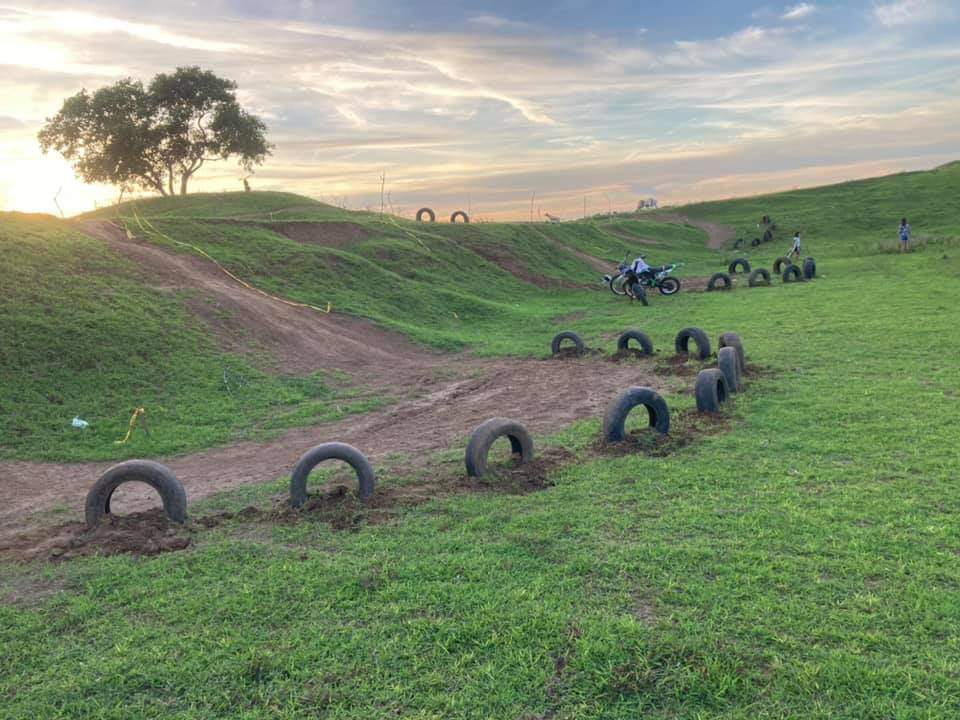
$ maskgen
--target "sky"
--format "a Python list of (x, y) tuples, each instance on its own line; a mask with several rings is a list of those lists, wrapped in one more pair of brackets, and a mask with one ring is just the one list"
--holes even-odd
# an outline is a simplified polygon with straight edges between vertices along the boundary
[[(389, 208), (407, 216), (426, 204), (443, 216), (462, 208), (478, 219), (524, 219), (548, 212), (565, 218), (636, 207), (639, 199), (653, 196), (665, 204), (725, 198), (929, 167), (960, 158), (960, 0), (863, 0), (800, 2), (670, 0), (431, 2), (423, 0), (167, 0), (161, 4), (147, 0), (0, 0), (0, 209), (72, 214), (117, 201), (116, 188), (83, 185), (58, 154), (42, 155), (35, 134), (68, 96), (131, 76), (144, 80), (184, 65), (198, 65), (238, 82), (240, 102), (265, 120), (275, 152), (250, 180), (253, 189), (293, 191), (353, 209), (379, 208), (382, 174)], [(234, 161), (207, 166), (191, 187), (195, 190), (241, 190), (243, 173)]]

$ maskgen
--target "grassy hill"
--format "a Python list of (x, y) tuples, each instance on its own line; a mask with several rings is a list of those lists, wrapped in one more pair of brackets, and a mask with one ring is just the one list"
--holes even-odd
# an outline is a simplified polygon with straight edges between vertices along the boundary
[[(341, 211), (283, 195), (197, 197), (192, 215), (170, 201), (137, 205), (162, 234), (201, 246), (233, 270), (278, 293), (364, 315), (435, 347), (538, 356), (557, 327), (572, 326), (599, 347), (624, 327), (642, 326), (663, 349), (686, 324), (741, 333), (750, 361), (761, 369), (725, 415), (729, 428), (663, 457), (593, 453), (600, 420), (590, 417), (543, 442), (568, 446), (574, 458), (550, 471), (554, 488), (526, 495), (479, 493), (441, 497), (384, 523), (364, 522), (345, 533), (318, 519), (279, 524), (238, 519), (198, 532), (190, 550), (141, 559), (125, 556), (3, 568), (0, 595), (0, 703), (4, 717), (349, 718), (951, 718), (959, 705), (960, 461), (955, 449), (960, 413), (960, 337), (955, 326), (960, 294), (958, 164), (933, 171), (687, 208), (682, 213), (743, 228), (768, 213), (789, 233), (798, 224), (823, 276), (810, 283), (656, 299), (645, 309), (578, 286), (598, 273), (573, 253), (544, 268), (558, 244), (613, 260), (648, 237), (655, 260), (688, 259), (690, 275), (721, 269), (730, 251), (707, 251), (694, 228), (639, 219), (555, 226), (495, 225), (418, 227), (369, 215), (345, 216), (365, 231), (334, 247), (290, 239), (276, 222), (343, 222)], [(73, 307), (111, 307), (108, 327), (130, 334), (100, 362), (120, 386), (134, 381), (119, 359), (174, 321), (179, 333), (193, 322), (175, 304), (119, 322), (145, 290), (136, 282), (117, 284), (98, 247), (56, 222), (9, 218), (0, 262), (24, 277), (3, 309), (3, 407), (8, 408), (11, 382), (33, 387), (28, 404), (46, 408), (44, 377), (81, 373), (83, 366), (58, 369), (71, 344), (56, 337), (65, 325), (43, 309), (49, 292)], [(267, 502), (283, 481), (195, 505), (194, 513)], [(898, 217), (908, 215), (923, 247), (907, 257), (889, 253)], [(10, 359), (9, 332), (25, 326), (38, 334), (28, 361)], [(187, 333), (171, 364), (223, 354)], [(541, 289), (518, 276), (514, 261), (560, 282)], [(509, 251), (514, 273), (484, 258), (484, 244)], [(78, 261), (93, 271), (94, 290), (71, 288)], [(24, 236), (36, 251), (62, 253), (44, 262), (16, 249)], [(62, 267), (59, 283), (43, 286), (43, 267)], [(763, 247), (753, 259), (768, 262), (780, 248)], [(379, 481), (390, 486), (410, 479), (387, 472)], [(233, 225), (216, 213), (229, 206)]]

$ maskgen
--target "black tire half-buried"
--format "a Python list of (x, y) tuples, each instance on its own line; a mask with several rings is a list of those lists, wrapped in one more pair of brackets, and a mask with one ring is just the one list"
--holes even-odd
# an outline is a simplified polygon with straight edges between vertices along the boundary
[(739, 357), (735, 347), (721, 347), (718, 352), (718, 367), (724, 375), (727, 381), (728, 388), (732, 394), (740, 391), (741, 387), (740, 377), (741, 369)]
[(95, 483), (86, 496), (85, 507), (85, 518), (88, 528), (97, 527), (104, 514), (110, 514), (110, 501), (115, 490), (122, 484), (130, 482), (142, 482), (154, 488), (161, 497), (165, 514), (172, 522), (185, 523), (187, 516), (187, 498), (182, 484), (168, 467), (156, 462), (145, 460), (130, 460), (110, 467)]
[(773, 274), (781, 275), (783, 271), (783, 268), (792, 264), (791, 259), (786, 257), (781, 256), (776, 259), (773, 265)]
[(803, 272), (804, 278), (808, 280), (813, 279), (816, 275), (816, 263), (813, 257), (809, 257), (805, 259), (803, 266)]
[(327, 442), (313, 447), (301, 456), (293, 470), (290, 482), (290, 500), (292, 508), (300, 508), (307, 500), (307, 480), (310, 473), (317, 465), (327, 460), (340, 460), (347, 463), (356, 473), (358, 480), (358, 494), (363, 499), (369, 498), (373, 493), (375, 484), (375, 474), (372, 466), (366, 456), (355, 447), (341, 442)]
[(726, 378), (723, 372), (717, 368), (709, 368), (701, 371), (698, 375), (695, 386), (695, 394), (698, 411), (715, 413), (721, 411), (721, 405), (727, 401), (730, 393)]
[(711, 347), (709, 337), (701, 328), (689, 327), (681, 330), (677, 335), (675, 339), (675, 349), (677, 354), (689, 354), (689, 342), (692, 338), (697, 346), (698, 351), (696, 357), (700, 360), (705, 360), (710, 357), (711, 351)]
[(665, 401), (655, 390), (645, 387), (632, 387), (623, 391), (613, 399), (607, 408), (603, 419), (602, 430), (603, 439), (609, 442), (622, 442), (625, 438), (625, 425), (627, 416), (636, 406), (643, 405), (647, 409), (649, 417), (649, 425), (662, 434), (669, 434), (670, 424), (670, 416), (669, 409)]
[(771, 283), (771, 274), (764, 268), (757, 268), (751, 272), (748, 278), (748, 285), (751, 287), (755, 287), (762, 284), (769, 286)]
[(490, 448), (497, 439), (506, 436), (510, 441), (513, 454), (519, 456), (519, 465), (532, 461), (534, 454), (534, 447), (532, 438), (526, 428), (519, 422), (505, 418), (496, 417), (488, 420), (479, 425), (472, 433), (465, 451), (465, 462), (467, 473), (470, 477), (481, 477), (486, 474), (487, 466), (487, 458)]
[(745, 258), (736, 258), (728, 265), (728, 271), (731, 275), (737, 273), (740, 267), (744, 273), (748, 273), (752, 270), (749, 261)]
[(551, 343), (551, 350), (553, 355), (559, 354), (561, 347), (561, 343), (565, 340), (573, 341), (577, 355), (582, 355), (585, 351), (585, 346), (583, 341), (578, 334), (572, 331), (564, 331), (557, 334), (553, 339)]
[(706, 291), (710, 292), (718, 289), (716, 285), (718, 281), (723, 282), (723, 290), (730, 290), (732, 287), (732, 281), (730, 277), (727, 273), (719, 272), (712, 275), (706, 287)]
[(734, 332), (724, 332), (719, 337), (719, 348), (730, 347), (734, 347), (737, 351), (738, 358), (740, 362), (741, 373), (745, 371), (746, 367), (745, 353), (742, 342), (738, 334)]
[(416, 222), (423, 222), (423, 216), (426, 215), (429, 219), (426, 221), (431, 223), (435, 221), (436, 217), (434, 212), (431, 208), (426, 207), (419, 209), (416, 215)]
[(458, 218), (462, 218), (464, 223), (469, 223), (470, 221), (469, 217), (465, 211), (459, 210), (451, 214), (450, 220), (451, 223), (456, 223)]
[(654, 351), (652, 340), (646, 333), (638, 330), (627, 330), (619, 336), (617, 343), (617, 347), (618, 351), (624, 351), (628, 349), (630, 340), (635, 340), (641, 347), (641, 353), (645, 355), (652, 355)]
[(784, 283), (788, 283), (794, 280), (799, 281), (803, 281), (804, 277), (799, 267), (791, 264), (784, 269), (782, 275), (782, 280)]

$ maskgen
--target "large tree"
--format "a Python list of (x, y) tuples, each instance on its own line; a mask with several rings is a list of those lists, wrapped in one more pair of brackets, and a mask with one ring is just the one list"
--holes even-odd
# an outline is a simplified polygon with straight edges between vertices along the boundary
[(72, 163), (76, 172), (84, 181), (153, 189), (164, 195), (186, 194), (190, 178), (208, 161), (236, 157), (247, 173), (263, 162), (272, 149), (265, 136), (266, 126), (259, 118), (243, 109), (235, 98), (236, 83), (195, 67), (181, 67), (171, 74), (158, 74), (146, 88), (139, 80), (126, 79), (89, 93), (85, 90), (65, 100), (59, 112), (47, 121), (38, 136), (42, 151), (56, 150)]

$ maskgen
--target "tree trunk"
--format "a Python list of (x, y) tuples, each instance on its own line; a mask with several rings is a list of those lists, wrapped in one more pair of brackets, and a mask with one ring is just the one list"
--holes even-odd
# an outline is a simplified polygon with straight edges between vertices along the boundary
[(169, 195), (175, 195), (174, 174), (172, 166), (168, 166), (168, 185)]
[(180, 188), (180, 195), (187, 195), (187, 190), (188, 182), (190, 178), (190, 173), (184, 172), (181, 177)]

